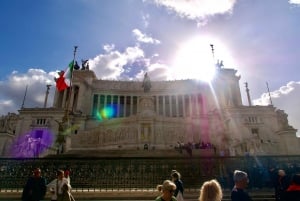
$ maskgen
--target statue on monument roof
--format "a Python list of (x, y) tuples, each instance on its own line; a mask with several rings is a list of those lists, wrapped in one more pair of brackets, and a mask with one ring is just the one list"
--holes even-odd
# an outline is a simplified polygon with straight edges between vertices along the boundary
[(142, 86), (144, 89), (144, 91), (145, 93), (150, 91), (151, 87), (151, 83), (150, 78), (147, 73), (145, 73), (143, 82)]

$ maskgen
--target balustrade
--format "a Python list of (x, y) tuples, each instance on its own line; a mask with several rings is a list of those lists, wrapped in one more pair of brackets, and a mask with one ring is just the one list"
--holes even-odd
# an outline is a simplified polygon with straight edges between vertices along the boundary
[(162, 183), (163, 180), (170, 179), (170, 174), (171, 170), (176, 169), (181, 173), (183, 182), (186, 189), (199, 189), (203, 182), (209, 179), (215, 178), (219, 180), (223, 188), (229, 189), (232, 188), (232, 174), (235, 169), (245, 170), (249, 175), (250, 181), (250, 188), (260, 188), (267, 187), (271, 188), (270, 184), (269, 171), (269, 167), (282, 168), (290, 175), (300, 172), (300, 156), (268, 156), (254, 157), (247, 156), (243, 157), (198, 157), (176, 158), (59, 158), (21, 159), (0, 159), (0, 190), (17, 189), (21, 190), (34, 167), (40, 167), (42, 171), (42, 175), (46, 178), (48, 182), (56, 178), (56, 170), (61, 169), (70, 168), (71, 172), (70, 176), (73, 189), (78, 190), (84, 189), (92, 191), (96, 190), (120, 190), (155, 189), (156, 185)]

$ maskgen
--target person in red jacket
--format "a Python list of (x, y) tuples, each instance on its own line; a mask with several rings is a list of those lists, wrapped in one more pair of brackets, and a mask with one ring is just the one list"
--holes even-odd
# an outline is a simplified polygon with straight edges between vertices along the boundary
[(296, 174), (294, 175), (293, 175), (291, 183), (284, 194), (284, 196), (283, 200), (286, 201), (300, 201), (300, 174)]

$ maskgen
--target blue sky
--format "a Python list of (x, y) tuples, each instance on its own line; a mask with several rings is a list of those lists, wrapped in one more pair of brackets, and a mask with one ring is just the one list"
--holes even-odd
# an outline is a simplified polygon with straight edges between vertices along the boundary
[[(91, 69), (95, 71), (98, 78), (124, 80), (142, 80), (143, 74), (147, 71), (152, 80), (165, 80), (195, 78), (199, 78), (206, 73), (212, 59), (210, 44), (214, 44), (215, 54), (215, 60), (219, 59), (224, 61), (225, 68), (235, 68), (241, 76), (240, 83), (244, 104), (247, 105), (244, 82), (248, 82), (251, 97), (254, 103), (266, 105), (268, 101), (266, 82), (268, 82), (274, 106), (280, 109), (284, 109), (289, 115), (290, 123), (296, 128), (300, 128), (300, 109), (299, 105), (300, 89), (299, 75), (300, 71), (300, 28), (299, 24), (300, 14), (300, 0), (195, 0), (191, 1), (183, 0), (174, 1), (168, 0), (60, 0), (0, 0), (0, 7), (0, 116), (10, 112), (15, 112), (21, 107), (26, 85), (29, 85), (24, 107), (43, 107), (47, 83), (52, 85), (48, 105), (52, 105), (55, 84), (53, 78), (57, 75), (57, 71), (65, 69), (73, 57), (74, 44), (78, 46), (76, 57), (79, 63), (83, 59), (89, 59)], [(189, 61), (194, 61), (192, 65)]]

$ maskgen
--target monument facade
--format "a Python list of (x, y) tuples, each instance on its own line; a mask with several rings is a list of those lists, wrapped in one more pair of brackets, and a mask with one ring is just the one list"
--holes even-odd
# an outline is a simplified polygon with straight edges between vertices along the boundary
[[(300, 139), (296, 137), (296, 130), (288, 123), (287, 114), (282, 110), (278, 109), (272, 105), (262, 106), (243, 105), (239, 83), (240, 77), (236, 75), (237, 70), (225, 68), (217, 68), (215, 78), (209, 83), (196, 80), (152, 81), (146, 73), (143, 81), (124, 81), (102, 80), (97, 78), (92, 70), (86, 69), (73, 71), (72, 87), (60, 92), (56, 90), (54, 100), (53, 107), (47, 108), (21, 108), (18, 114), (11, 114), (1, 117), (0, 129), (2, 138), (0, 146), (2, 157), (42, 157), (52, 154), (83, 153), (87, 151), (116, 150), (139, 150), (143, 149), (162, 150), (168, 150), (188, 146), (192, 149), (211, 148), (218, 155), (239, 156), (247, 154), (252, 155), (297, 155), (300, 150)], [(26, 136), (31, 138), (31, 149), (27, 138), (27, 147), (16, 140)], [(20, 151), (11, 152), (18, 146)]]

